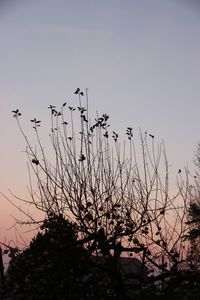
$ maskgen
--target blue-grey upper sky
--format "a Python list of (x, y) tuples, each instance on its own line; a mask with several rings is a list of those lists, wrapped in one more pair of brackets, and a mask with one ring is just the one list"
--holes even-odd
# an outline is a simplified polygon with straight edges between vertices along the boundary
[(0, 159), (1, 170), (0, 179), (1, 183), (0, 188), (4, 191), (9, 188), (22, 190), (26, 176), (25, 154), (20, 151), (24, 149), (24, 143), (11, 116), (11, 109), (20, 108), (25, 118), (24, 124), (29, 124), (29, 119), (35, 116), (46, 120), (48, 115), (47, 108), (49, 104), (61, 105), (66, 99), (71, 104), (77, 104), (73, 92), (78, 87), (89, 88), (90, 107), (92, 111), (106, 112), (110, 115), (113, 126), (119, 131), (131, 125), (136, 132), (139, 126), (143, 131), (147, 130), (156, 135), (156, 141), (165, 140), (171, 172), (174, 172), (188, 163), (192, 165), (193, 156), (196, 145), (200, 139), (200, 124), (199, 120), (200, 108), (200, 5), (194, 0), (81, 0), (17, 0), (0, 1), (0, 89), (1, 117), (0, 136), (1, 140)]

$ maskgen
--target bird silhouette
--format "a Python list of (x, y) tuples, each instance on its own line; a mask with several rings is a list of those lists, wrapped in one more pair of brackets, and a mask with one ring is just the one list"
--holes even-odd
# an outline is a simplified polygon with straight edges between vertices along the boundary
[(81, 94), (79, 95), (84, 96), (84, 93), (82, 92), (79, 93)]
[(63, 107), (66, 106), (67, 102), (64, 102), (63, 105)]
[(77, 88), (75, 92), (73, 93), (75, 94), (79, 94), (80, 92), (80, 88)]
[(178, 172), (179, 175), (181, 173), (181, 169), (179, 169)]
[(148, 135), (153, 139), (154, 139), (154, 135), (150, 134)]

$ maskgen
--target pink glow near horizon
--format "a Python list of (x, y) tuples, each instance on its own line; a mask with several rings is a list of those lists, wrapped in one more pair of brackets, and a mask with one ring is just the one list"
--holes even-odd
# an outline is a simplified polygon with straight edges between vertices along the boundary
[[(107, 112), (115, 129), (121, 131), (130, 125), (136, 132), (138, 127), (153, 133), (156, 141), (165, 140), (167, 156), (169, 161), (170, 193), (175, 193), (177, 171), (188, 164), (192, 174), (194, 152), (200, 137), (199, 113), (200, 109), (200, 93), (199, 89), (200, 67), (199, 55), (200, 51), (200, 29), (199, 8), (179, 1), (169, 1), (165, 2), (141, 0), (127, 1), (126, 5), (119, 1), (102, 1), (94, 4), (87, 0), (83, 2), (79, 0), (72, 2), (59, 0), (53, 3), (46, 0), (29, 3), (21, 0), (18, 4), (0, 5), (1, 14), (0, 27), (0, 64), (3, 71), (0, 75), (1, 86), (0, 90), (1, 116), (0, 136), (1, 140), (0, 159), (1, 166), (0, 183), (0, 191), (10, 198), (9, 189), (18, 196), (24, 198), (28, 197), (26, 186), (28, 182), (24, 139), (21, 136), (12, 117), (11, 110), (18, 108), (22, 111), (24, 129), (29, 134), (29, 120), (35, 116), (45, 121), (49, 119), (47, 108), (50, 104), (61, 105), (65, 100), (70, 105), (78, 105), (73, 93), (76, 87), (89, 87), (91, 111)], [(14, 229), (8, 230), (14, 223), (12, 216), (18, 216), (17, 210), (0, 195), (1, 206), (0, 215), (0, 239), (17, 240)], [(28, 241), (32, 233), (23, 234)]]

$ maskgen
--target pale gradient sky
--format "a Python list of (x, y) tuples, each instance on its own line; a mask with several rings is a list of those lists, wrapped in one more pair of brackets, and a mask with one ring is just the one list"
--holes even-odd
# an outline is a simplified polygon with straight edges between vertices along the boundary
[[(22, 111), (25, 125), (29, 123), (30, 118), (37, 117), (47, 120), (48, 113), (47, 108), (49, 104), (61, 105), (66, 99), (71, 104), (77, 104), (73, 92), (76, 87), (89, 88), (90, 105), (92, 111), (106, 112), (110, 115), (113, 126), (119, 131), (131, 125), (135, 131), (139, 127), (156, 135), (156, 141), (164, 139), (166, 145), (171, 175), (174, 179), (178, 168), (183, 168), (188, 162), (191, 167), (195, 149), (200, 137), (200, 4), (194, 0), (84, 0), (17, 0), (0, 0), (0, 101), (1, 105), (0, 134), (1, 143), (0, 154), (0, 191), (7, 193), (8, 188), (21, 195), (25, 194), (27, 179), (26, 158), (24, 152), (24, 142), (12, 117), (11, 110), (18, 108)], [(0, 195), (1, 206), (0, 213), (0, 226), (1, 236), (13, 221), (10, 216), (12, 209)]]

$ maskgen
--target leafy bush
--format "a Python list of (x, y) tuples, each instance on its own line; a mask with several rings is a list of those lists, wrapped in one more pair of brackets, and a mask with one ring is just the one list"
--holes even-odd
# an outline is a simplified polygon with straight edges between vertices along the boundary
[(77, 243), (77, 234), (76, 225), (72, 224), (61, 215), (50, 214), (50, 215), (43, 223), (41, 227), (42, 231), (37, 234), (31, 242), (28, 248), (11, 260), (6, 276), (6, 283), (11, 299), (80, 299), (82, 294), (86, 300), (87, 298), (87, 287), (84, 282), (84, 277), (88, 271), (88, 261), (85, 250)]

